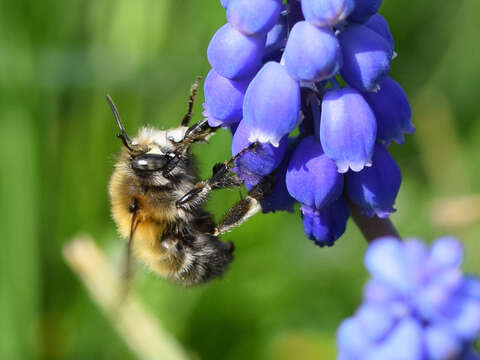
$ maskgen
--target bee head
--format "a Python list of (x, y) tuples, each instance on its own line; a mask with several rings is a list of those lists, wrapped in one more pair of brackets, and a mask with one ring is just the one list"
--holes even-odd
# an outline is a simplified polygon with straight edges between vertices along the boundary
[(175, 155), (171, 152), (163, 153), (161, 149), (153, 144), (145, 145), (141, 145), (135, 142), (128, 136), (121, 120), (117, 109), (110, 95), (105, 95), (115, 117), (116, 122), (120, 132), (116, 135), (120, 139), (130, 155), (131, 166), (134, 171), (139, 173), (145, 175), (149, 172), (153, 172), (161, 170), (167, 165), (170, 159)]

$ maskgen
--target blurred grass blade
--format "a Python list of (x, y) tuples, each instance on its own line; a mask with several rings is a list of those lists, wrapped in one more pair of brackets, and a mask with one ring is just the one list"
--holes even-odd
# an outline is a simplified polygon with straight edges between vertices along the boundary
[(93, 299), (114, 325), (123, 339), (134, 353), (138, 359), (147, 360), (161, 359), (166, 360), (185, 360), (189, 358), (185, 352), (172, 336), (166, 332), (152, 314), (150, 314), (145, 310), (140, 302), (131, 296), (123, 301), (119, 307), (122, 285), (120, 276), (114, 273), (107, 259), (89, 236), (79, 236), (67, 244), (64, 248), (64, 256), (67, 263), (85, 285)]

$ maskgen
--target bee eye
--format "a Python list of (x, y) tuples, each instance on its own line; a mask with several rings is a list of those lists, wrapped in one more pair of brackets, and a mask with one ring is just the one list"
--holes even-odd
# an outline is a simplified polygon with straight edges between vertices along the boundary
[(143, 171), (156, 171), (160, 170), (168, 163), (169, 159), (168, 155), (152, 154), (144, 154), (133, 157), (131, 161), (131, 165), (134, 170)]

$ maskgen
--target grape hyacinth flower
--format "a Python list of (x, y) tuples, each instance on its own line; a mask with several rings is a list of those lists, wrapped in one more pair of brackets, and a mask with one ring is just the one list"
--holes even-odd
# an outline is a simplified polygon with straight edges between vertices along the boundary
[[(389, 77), (391, 61), (395, 54), (395, 43), (386, 20), (377, 12), (382, 0), (221, 0), (228, 21), (213, 36), (207, 50), (208, 60), (212, 67), (205, 82), (205, 114), (210, 125), (228, 127), (233, 133), (232, 153), (236, 154), (251, 143), (259, 142), (255, 152), (244, 155), (236, 161), (234, 169), (249, 189), (266, 177), (275, 178), (273, 193), (262, 201), (263, 211), (291, 210), (293, 201), (298, 201), (306, 235), (318, 245), (331, 245), (343, 234), (349, 215), (349, 204), (355, 204), (368, 217), (388, 217), (392, 212), (401, 181), (400, 170), (385, 148), (393, 142), (403, 144), (405, 134), (413, 133), (410, 106), (401, 86)], [(298, 128), (298, 136), (290, 134)]]
[(375, 215), (381, 218), (385, 218), (395, 211), (393, 205), (401, 184), (401, 174), (398, 166), (390, 155), (387, 149), (380, 143), (375, 144), (375, 150), (373, 155), (372, 166), (367, 168), (360, 172), (349, 172), (346, 176), (346, 192), (350, 200), (360, 206), (364, 215), (369, 216)]
[(364, 290), (364, 302), (358, 309), (354, 316), (347, 319), (340, 325), (337, 335), (337, 342), (339, 349), (338, 359), (375, 360), (379, 359), (444, 360), (455, 359), (459, 360), (478, 359), (478, 355), (473, 350), (473, 343), (480, 333), (480, 279), (464, 275), (460, 268), (463, 257), (463, 249), (458, 240), (450, 237), (438, 238), (429, 250), (420, 240), (400, 241), (396, 238), (384, 237), (374, 241), (367, 250), (365, 257), (365, 264), (371, 276)]
[(321, 112), (320, 132), (319, 136), (327, 156), (335, 161), (339, 172), (344, 173), (351, 169), (356, 172), (360, 171), (366, 166), (371, 166), (374, 145), (377, 134), (377, 122), (372, 110), (362, 95), (354, 89), (346, 87), (342, 89), (329, 91), (325, 93), (322, 103)]

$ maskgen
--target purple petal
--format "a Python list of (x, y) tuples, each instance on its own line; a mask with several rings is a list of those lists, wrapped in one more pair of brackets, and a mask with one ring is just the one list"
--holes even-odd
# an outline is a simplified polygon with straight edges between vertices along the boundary
[(344, 198), (342, 196), (331, 204), (317, 210), (305, 205), (301, 206), (304, 228), (306, 235), (320, 247), (333, 245), (336, 240), (345, 232), (346, 226), (350, 213), (348, 205)]
[(416, 292), (413, 304), (423, 319), (430, 321), (437, 321), (438, 319), (443, 317), (451, 305), (451, 302), (457, 291), (462, 286), (462, 272), (458, 269), (451, 269), (440, 273), (435, 275), (435, 277), (428, 285)]
[(464, 252), (463, 247), (459, 240), (453, 237), (443, 237), (437, 239), (432, 246), (430, 252), (430, 257), (429, 261), (433, 267), (438, 268), (455, 267), (459, 267), (463, 261)]
[(222, 6), (226, 9), (228, 5), (230, 0), (220, 0)]
[(330, 78), (339, 70), (342, 64), (342, 57), (340, 45), (332, 30), (328, 28), (318, 28), (306, 21), (302, 21), (295, 24), (290, 33), (284, 53), (284, 59), (287, 70), (292, 78), (298, 81), (312, 81), (316, 82)]
[(268, 32), (274, 25), (276, 23), (281, 11), (282, 3), (280, 0), (230, 0), (228, 6), (226, 14), (227, 20), (239, 31), (247, 35), (251, 35)]
[(435, 360), (453, 359), (457, 359), (462, 349), (462, 345), (460, 341), (446, 328), (438, 325), (434, 325), (427, 328), (425, 332), (425, 336), (426, 348), (428, 356), (428, 359)]
[(316, 209), (320, 209), (338, 199), (342, 192), (343, 186), (343, 175), (337, 172), (335, 165), (323, 152), (321, 144), (316, 141), (314, 137), (310, 136), (303, 139), (296, 149), (289, 164), (286, 179), (287, 188), (290, 194), (297, 200), (303, 204)]
[(349, 21), (360, 23), (365, 22), (368, 18), (376, 13), (382, 4), (382, 0), (355, 0), (355, 6), (353, 11), (348, 18)]
[(261, 66), (261, 60), (264, 54), (265, 38), (265, 34), (261, 34), (253, 36), (246, 36), (235, 29), (231, 24), (227, 23), (217, 30), (210, 42), (207, 50), (207, 54), (209, 62), (216, 72), (226, 78), (233, 79), (245, 78), (253, 75)]
[(451, 304), (449, 310), (452, 313), (448, 315), (451, 319), (444, 324), (453, 332), (464, 340), (467, 341), (471, 341), (478, 337), (480, 330), (480, 303), (478, 300), (470, 299), (458, 299), (455, 303)]
[(360, 359), (363, 353), (367, 351), (370, 345), (369, 341), (358, 320), (354, 317), (350, 317), (343, 321), (339, 327), (336, 340), (339, 352), (350, 357), (354, 359)]
[(333, 26), (347, 18), (354, 9), (355, 5), (355, 0), (324, 0), (320, 1), (316, 0), (301, 0), (302, 10), (306, 20), (312, 24), (319, 27)]
[(242, 118), (242, 111), (244, 95), (251, 79), (247, 79), (239, 81), (231, 80), (221, 76), (212, 69), (208, 74), (205, 80), (204, 87), (205, 98), (206, 104), (205, 108), (208, 112), (209, 116), (221, 121), (222, 125), (234, 122), (239, 122)]
[(376, 240), (370, 244), (365, 255), (365, 266), (374, 279), (388, 285), (392, 288), (404, 294), (408, 294), (411, 289), (410, 279), (406, 275), (408, 272), (408, 262), (404, 250), (404, 244), (397, 239), (392, 237), (384, 237)]
[(379, 92), (374, 92), (364, 93), (363, 96), (369, 104), (373, 111), (377, 120), (377, 139), (384, 141), (387, 145), (393, 141), (403, 145), (404, 139), (404, 134), (410, 134), (414, 132), (416, 128), (410, 123), (411, 115), (411, 109), (407, 98), (403, 90), (399, 84), (389, 77), (388, 77), (381, 83)]
[(399, 296), (398, 292), (395, 289), (388, 285), (388, 282), (384, 282), (376, 278), (368, 280), (363, 292), (363, 296), (366, 302), (370, 302), (374, 303), (383, 304), (392, 302), (398, 300)]
[(381, 306), (370, 304), (365, 304), (358, 309), (355, 315), (356, 318), (359, 322), (366, 337), (372, 342), (376, 342), (385, 337), (385, 336), (395, 324), (395, 317), (389, 306)]
[(468, 275), (464, 277), (464, 280), (462, 284), (461, 293), (464, 296), (470, 297), (480, 302), (480, 278), (474, 276)]
[(340, 73), (346, 82), (351, 86), (362, 92), (378, 90), (380, 84), (388, 74), (390, 69), (390, 62), (393, 55), (393, 51), (388, 41), (374, 31), (363, 25), (351, 25), (343, 31), (338, 36), (342, 49), (343, 59), (343, 66)]
[(364, 358), (370, 360), (402, 359), (415, 360), (424, 360), (423, 349), (423, 333), (421, 325), (414, 318), (406, 318), (400, 322), (390, 335), (380, 344), (379, 344)]
[[(251, 174), (263, 176), (270, 174), (280, 163), (284, 156), (287, 146), (287, 139), (285, 136), (280, 142), (278, 148), (270, 144), (259, 144), (257, 148), (251, 151), (249, 151), (236, 160), (235, 165), (235, 170), (241, 179), (247, 179)], [(233, 137), (232, 144), (232, 155), (236, 155), (241, 151), (249, 146), (251, 143), (248, 139), (250, 136), (250, 131), (246, 122), (243, 119), (239, 124)]]
[(386, 20), (383, 16), (379, 14), (375, 14), (366, 22), (363, 24), (380, 35), (388, 41), (392, 49), (392, 51), (395, 47), (395, 43), (387, 21)]
[(253, 142), (258, 141), (264, 143), (268, 142), (277, 147), (281, 138), (282, 138), (295, 128), (299, 120), (300, 104), (300, 85), (289, 76), (284, 66), (274, 62), (267, 62), (252, 81), (249, 86), (246, 93), (243, 108), (244, 118), (250, 128), (251, 134), (249, 141)]
[(362, 207), (365, 215), (370, 216), (376, 215), (381, 218), (389, 217), (394, 210), (393, 206), (401, 184), (401, 176), (400, 169), (383, 144), (377, 143), (375, 146), (375, 151), (372, 159), (373, 165), (357, 173), (353, 172), (349, 172), (346, 176), (346, 187), (348, 195), (351, 201)]
[(339, 172), (344, 173), (350, 168), (354, 171), (360, 171), (366, 166), (371, 166), (371, 160), (373, 152), (377, 130), (375, 117), (368, 104), (359, 92), (350, 88), (344, 88), (338, 90), (328, 91), (323, 97), (321, 113), (320, 136), (321, 142), (326, 155), (330, 158), (335, 161)]

